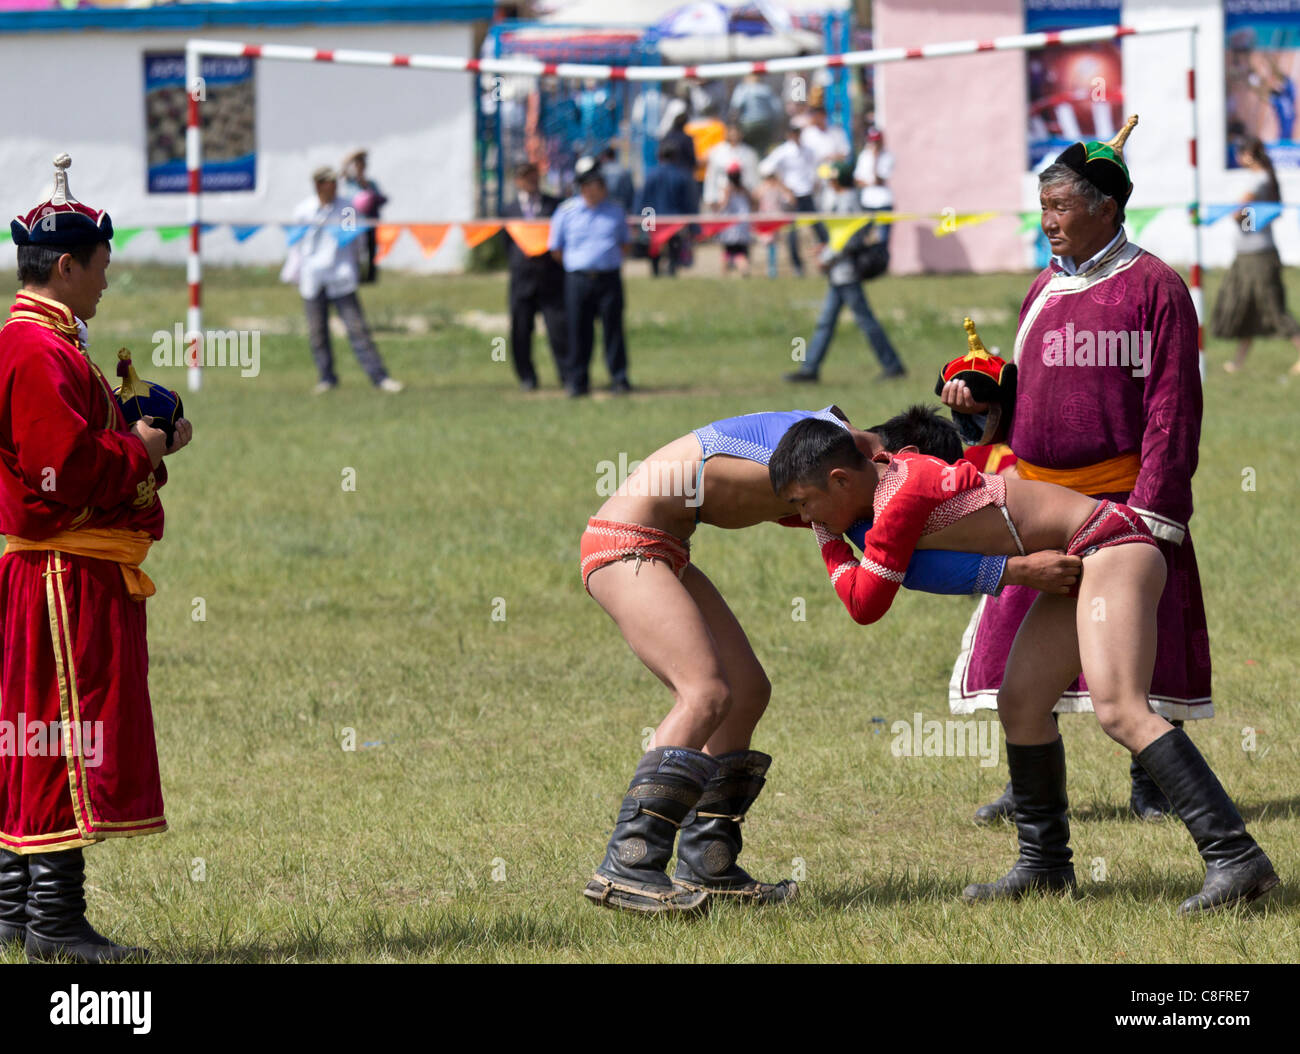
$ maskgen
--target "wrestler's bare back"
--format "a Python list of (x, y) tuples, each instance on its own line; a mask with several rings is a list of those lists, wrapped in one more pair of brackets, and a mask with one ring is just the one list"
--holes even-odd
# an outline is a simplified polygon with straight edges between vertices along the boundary
[[(692, 433), (676, 439), (648, 456), (596, 513), (596, 518), (657, 528), (687, 540), (699, 522), (726, 529), (739, 529), (778, 520), (791, 514), (791, 507), (772, 492), (768, 466), (748, 459), (717, 453), (704, 462), (700, 440)], [(858, 446), (869, 457), (881, 448), (874, 434), (851, 428)]]
[[(1096, 499), (1056, 485), (1013, 478), (1006, 478), (1007, 510), (1020, 536), (1026, 553), (1048, 550), (1064, 550), (1074, 535), (1096, 508)], [(941, 530), (923, 537), (916, 548), (1015, 556), (1017, 548), (1001, 512), (995, 506), (987, 506)]]

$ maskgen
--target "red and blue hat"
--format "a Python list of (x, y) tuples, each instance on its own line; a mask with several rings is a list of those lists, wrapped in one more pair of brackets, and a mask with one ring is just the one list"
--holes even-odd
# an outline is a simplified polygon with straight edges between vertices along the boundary
[(70, 155), (63, 153), (54, 158), (55, 175), (54, 188), (49, 198), (26, 213), (13, 219), (10, 224), (12, 239), (16, 246), (37, 246), (58, 249), (71, 249), (112, 239), (113, 233), (112, 221), (106, 211), (94, 209), (76, 200), (69, 191), (66, 171), (71, 163)]

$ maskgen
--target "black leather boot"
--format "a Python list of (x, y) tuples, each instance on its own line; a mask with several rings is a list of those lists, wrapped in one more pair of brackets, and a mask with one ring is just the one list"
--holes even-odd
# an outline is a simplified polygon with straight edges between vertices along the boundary
[(150, 956), (145, 949), (117, 945), (95, 931), (85, 919), (86, 903), (84, 896), (84, 858), (81, 848), (27, 856), (30, 878), (27, 902), (28, 921), (25, 948), (28, 961), (61, 961), (87, 964), (127, 960), (144, 961)]
[(1006, 747), (1015, 803), (1015, 816), (1021, 855), (1009, 872), (993, 883), (968, 885), (963, 892), (963, 899), (968, 902), (1018, 898), (1030, 891), (1070, 891), (1076, 885), (1069, 844), (1068, 801), (1066, 793), (1066, 770), (1063, 741), (1059, 738), (1050, 744), (1023, 747), (1007, 742)]
[(13, 944), (22, 945), (26, 937), (27, 915), (26, 905), (29, 880), (27, 857), (0, 848), (0, 948)]
[(642, 756), (623, 802), (603, 861), (584, 890), (584, 895), (600, 906), (650, 913), (696, 914), (707, 910), (708, 894), (703, 891), (678, 889), (666, 873), (678, 828), (699, 799), (706, 784), (717, 771), (717, 762), (706, 754), (689, 748), (667, 747), (651, 750)]
[(1201, 892), (1181, 903), (1178, 914), (1207, 913), (1260, 897), (1280, 882), (1266, 854), (1246, 831), (1244, 820), (1201, 754), (1182, 729), (1175, 729), (1160, 737), (1137, 755), (1137, 759), (1169, 798), (1174, 811), (1187, 826), (1206, 865), (1206, 876)]
[(974, 821), (977, 825), (986, 826), (992, 825), (1003, 819), (1012, 819), (1014, 815), (1014, 801), (1012, 793), (1012, 785), (1009, 780), (1002, 795), (993, 801), (978, 808), (974, 815)]
[(678, 846), (678, 864), (673, 877), (673, 884), (684, 889), (734, 897), (748, 904), (769, 904), (789, 901), (797, 897), (798, 887), (793, 880), (784, 880), (776, 884), (759, 882), (738, 866), (737, 859), (743, 845), (741, 823), (765, 784), (765, 774), (773, 760), (768, 755), (753, 751), (738, 751), (717, 757), (719, 770), (707, 784), (695, 808), (683, 821)]
[[(1131, 785), (1130, 812), (1139, 819), (1152, 822), (1162, 820), (1173, 812), (1172, 807), (1168, 799), (1139, 763), (1134, 756), (1130, 764)], [(1177, 728), (1183, 728), (1183, 723), (1180, 719), (1169, 722)]]

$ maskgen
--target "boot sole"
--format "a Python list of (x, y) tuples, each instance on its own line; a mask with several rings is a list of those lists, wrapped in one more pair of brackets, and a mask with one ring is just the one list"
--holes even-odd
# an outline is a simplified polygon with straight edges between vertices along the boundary
[(1263, 878), (1249, 891), (1239, 896), (1212, 906), (1185, 911), (1180, 907), (1178, 914), (1185, 917), (1197, 917), (1216, 914), (1239, 905), (1248, 904), (1261, 899), (1280, 884), (1280, 880), (1275, 872)]
[[(799, 897), (799, 886), (794, 880), (787, 880), (773, 884), (759, 884), (767, 887), (766, 893), (760, 888), (715, 888), (687, 883), (674, 878), (674, 887), (684, 892), (696, 892), (703, 893), (710, 897), (719, 897), (732, 900), (745, 906), (763, 907), (789, 904)], [(782, 895), (772, 895), (783, 889), (787, 891)]]
[(583, 895), (593, 904), (614, 910), (630, 911), (642, 914), (664, 914), (682, 917), (698, 917), (707, 913), (709, 908), (709, 894), (702, 891), (687, 891), (675, 887), (672, 891), (662, 894), (636, 891), (630, 888), (621, 888), (601, 878), (593, 878), (583, 890)]

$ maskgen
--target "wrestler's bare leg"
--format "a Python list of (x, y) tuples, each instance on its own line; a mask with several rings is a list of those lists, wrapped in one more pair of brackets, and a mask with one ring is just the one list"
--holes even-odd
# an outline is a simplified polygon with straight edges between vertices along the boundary
[(1059, 733), (1051, 714), (1054, 706), (1079, 673), (1081, 665), (1076, 633), (1075, 598), (1042, 593), (1031, 606), (1017, 633), (1008, 656), (1003, 682), (998, 694), (998, 712), (1008, 743), (1030, 746), (1055, 742)]
[(1155, 659), (1157, 636), (1157, 606), (1167, 578), (1165, 558), (1154, 545), (1129, 544), (1104, 548), (1084, 559), (1077, 613), (1077, 641), (1083, 669), (1098, 720), (1108, 735), (1136, 754), (1173, 729), (1171, 724), (1151, 710), (1148, 699)]
[(593, 571), (587, 582), (591, 595), (614, 620), (634, 653), (673, 692), (674, 706), (657, 729), (652, 746), (676, 746), (702, 750), (726, 717), (731, 704), (731, 690), (726, 675), (724, 661), (699, 604), (666, 563), (655, 560), (615, 562)]
[[(694, 565), (689, 565), (683, 576), (683, 583), (703, 614), (722, 663), (725, 678), (731, 690), (731, 704), (722, 722), (709, 738), (704, 751), (715, 756), (748, 749), (754, 729), (764, 713), (770, 698), (771, 685), (740, 624), (712, 582)], [(669, 742), (664, 722), (656, 736), (657, 741)]]

